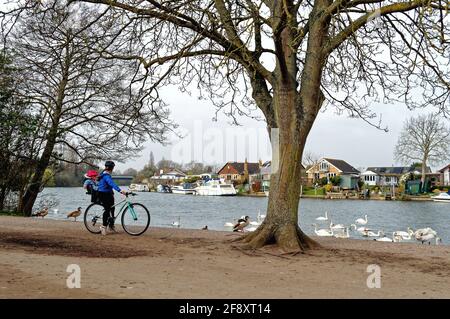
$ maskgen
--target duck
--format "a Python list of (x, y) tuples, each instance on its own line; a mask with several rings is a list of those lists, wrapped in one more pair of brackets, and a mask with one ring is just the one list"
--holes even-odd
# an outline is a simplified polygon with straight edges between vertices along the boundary
[(329, 237), (333, 236), (333, 232), (332, 230), (324, 229), (317, 229), (317, 224), (312, 224), (315, 228), (315, 230), (314, 231), (317, 236), (325, 237)]
[(325, 213), (325, 216), (321, 216), (316, 218), (316, 220), (320, 221), (324, 221), (328, 220), (327, 210)]
[(204, 230), (208, 230), (208, 226), (206, 225), (201, 229)]
[(366, 214), (364, 220), (363, 218), (359, 218), (355, 220), (355, 223), (358, 224), (362, 225), (366, 225), (368, 221), (367, 216)]
[(34, 214), (30, 215), (33, 217), (40, 217), (44, 218), (44, 217), (49, 214), (48, 213), (49, 208), (47, 207), (46, 206), (43, 210), (39, 211)]
[(234, 226), (233, 230), (234, 232), (241, 231), (243, 232), (245, 227), (247, 227), (249, 225), (250, 221), (249, 216), (245, 216), (244, 218), (240, 218), (236, 224)]
[(81, 215), (81, 207), (78, 207), (77, 210), (71, 212), (67, 214), (67, 218), (74, 218), (74, 221), (76, 221), (76, 218)]

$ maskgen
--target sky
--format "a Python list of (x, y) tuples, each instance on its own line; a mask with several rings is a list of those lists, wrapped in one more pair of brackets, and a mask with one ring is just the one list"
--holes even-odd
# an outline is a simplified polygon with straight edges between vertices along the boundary
[[(219, 114), (217, 122), (212, 120), (215, 114), (215, 109), (209, 101), (196, 99), (196, 91), (190, 95), (180, 92), (175, 88), (169, 88), (162, 91), (162, 96), (169, 105), (171, 112), (171, 119), (179, 125), (178, 131), (185, 137), (181, 139), (173, 135), (170, 139), (171, 145), (165, 146), (153, 143), (146, 143), (144, 148), (139, 157), (131, 159), (124, 163), (118, 163), (117, 167), (120, 171), (129, 168), (141, 169), (149, 160), (149, 155), (152, 150), (156, 162), (163, 158), (182, 163), (186, 163), (193, 160), (209, 164), (222, 165), (228, 161), (243, 161), (247, 158), (251, 162), (271, 160), (271, 154), (269, 138), (264, 121), (259, 121), (246, 117), (239, 117), (239, 123), (243, 126), (237, 127), (230, 124), (231, 120), (223, 114)], [(307, 140), (306, 150), (319, 156), (340, 159), (344, 160), (356, 168), (365, 168), (369, 166), (384, 166), (403, 165), (394, 161), (394, 150), (396, 142), (405, 120), (409, 117), (432, 112), (432, 108), (411, 111), (401, 104), (386, 105), (375, 103), (370, 107), (373, 111), (382, 116), (382, 124), (388, 128), (388, 132), (374, 128), (361, 119), (349, 118), (346, 114), (338, 115), (333, 107), (329, 107), (326, 111), (319, 113)], [(433, 167), (434, 171), (442, 167)], [(262, 113), (253, 113), (258, 116)]]

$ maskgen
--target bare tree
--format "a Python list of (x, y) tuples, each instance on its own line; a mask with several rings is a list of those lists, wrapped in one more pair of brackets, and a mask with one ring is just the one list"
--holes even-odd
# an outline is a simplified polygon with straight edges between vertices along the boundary
[(308, 169), (318, 163), (321, 158), (322, 157), (310, 151), (306, 151), (303, 155), (302, 162), (306, 169)]
[(152, 82), (151, 93), (161, 86), (176, 84), (185, 92), (198, 87), (201, 97), (209, 96), (218, 109), (235, 118), (257, 106), (263, 113), (269, 130), (279, 141), (279, 167), (272, 175), (267, 217), (262, 225), (254, 232), (241, 238), (251, 247), (260, 247), (269, 243), (278, 243), (284, 250), (297, 251), (315, 247), (316, 243), (302, 232), (298, 225), (299, 186), (302, 154), (307, 137), (319, 111), (328, 105), (362, 118), (373, 125), (382, 127), (369, 107), (371, 102), (379, 100), (390, 102), (399, 99), (412, 108), (421, 105), (433, 105), (447, 116), (449, 111), (449, 27), (447, 12), (448, 2), (440, 0), (413, 0), (409, 1), (379, 0), (261, 0), (169, 0), (163, 1), (145, 0), (115, 1), (107, 0), (79, 0), (111, 8), (111, 17), (122, 14), (123, 23), (113, 45), (103, 52), (103, 57), (140, 61), (143, 80)]
[(395, 159), (407, 164), (411, 164), (416, 161), (421, 163), (422, 173), (421, 181), (423, 186), (425, 182), (427, 164), (436, 165), (450, 159), (450, 127), (446, 125), (439, 115), (431, 114), (410, 118), (405, 121), (403, 129), (399, 137), (395, 150)]
[(38, 6), (22, 10), (9, 34), (7, 45), (12, 48), (15, 67), (20, 70), (17, 94), (28, 102), (32, 113), (41, 114), (40, 133), (43, 144), (39, 159), (32, 178), (22, 200), (21, 209), (26, 215), (30, 215), (38, 193), (42, 188), (44, 172), (52, 160), (61, 161), (71, 161), (61, 153), (55, 152), (57, 146), (71, 150), (77, 163), (88, 162), (98, 159), (110, 158), (120, 160), (127, 158), (139, 151), (143, 142), (149, 139), (161, 142), (165, 139), (164, 132), (172, 125), (167, 119), (168, 113), (161, 101), (150, 97), (139, 88), (130, 85), (134, 76), (135, 61), (115, 61), (102, 59), (98, 52), (102, 46), (108, 46), (115, 27), (114, 21), (104, 19), (105, 13), (81, 4), (69, 7), (65, 1), (48, 1)]

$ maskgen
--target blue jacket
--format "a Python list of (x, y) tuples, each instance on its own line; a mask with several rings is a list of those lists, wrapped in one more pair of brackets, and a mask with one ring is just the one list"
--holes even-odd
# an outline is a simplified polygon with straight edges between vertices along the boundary
[(99, 178), (98, 187), (98, 191), (101, 192), (108, 193), (112, 193), (114, 188), (119, 193), (121, 190), (115, 183), (112, 178), (110, 174), (106, 172), (104, 172), (100, 174)]

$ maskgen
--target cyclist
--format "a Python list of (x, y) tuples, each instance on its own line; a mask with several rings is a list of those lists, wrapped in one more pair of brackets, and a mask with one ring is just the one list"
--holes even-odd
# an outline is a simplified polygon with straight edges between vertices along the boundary
[(109, 225), (110, 230), (115, 231), (114, 224), (114, 206), (114, 195), (113, 190), (119, 192), (124, 195), (127, 193), (125, 190), (121, 190), (114, 182), (111, 176), (111, 174), (116, 164), (112, 161), (105, 161), (105, 168), (98, 178), (98, 198), (104, 208), (103, 219), (103, 225), (100, 227), (102, 235), (106, 235), (106, 230)]

